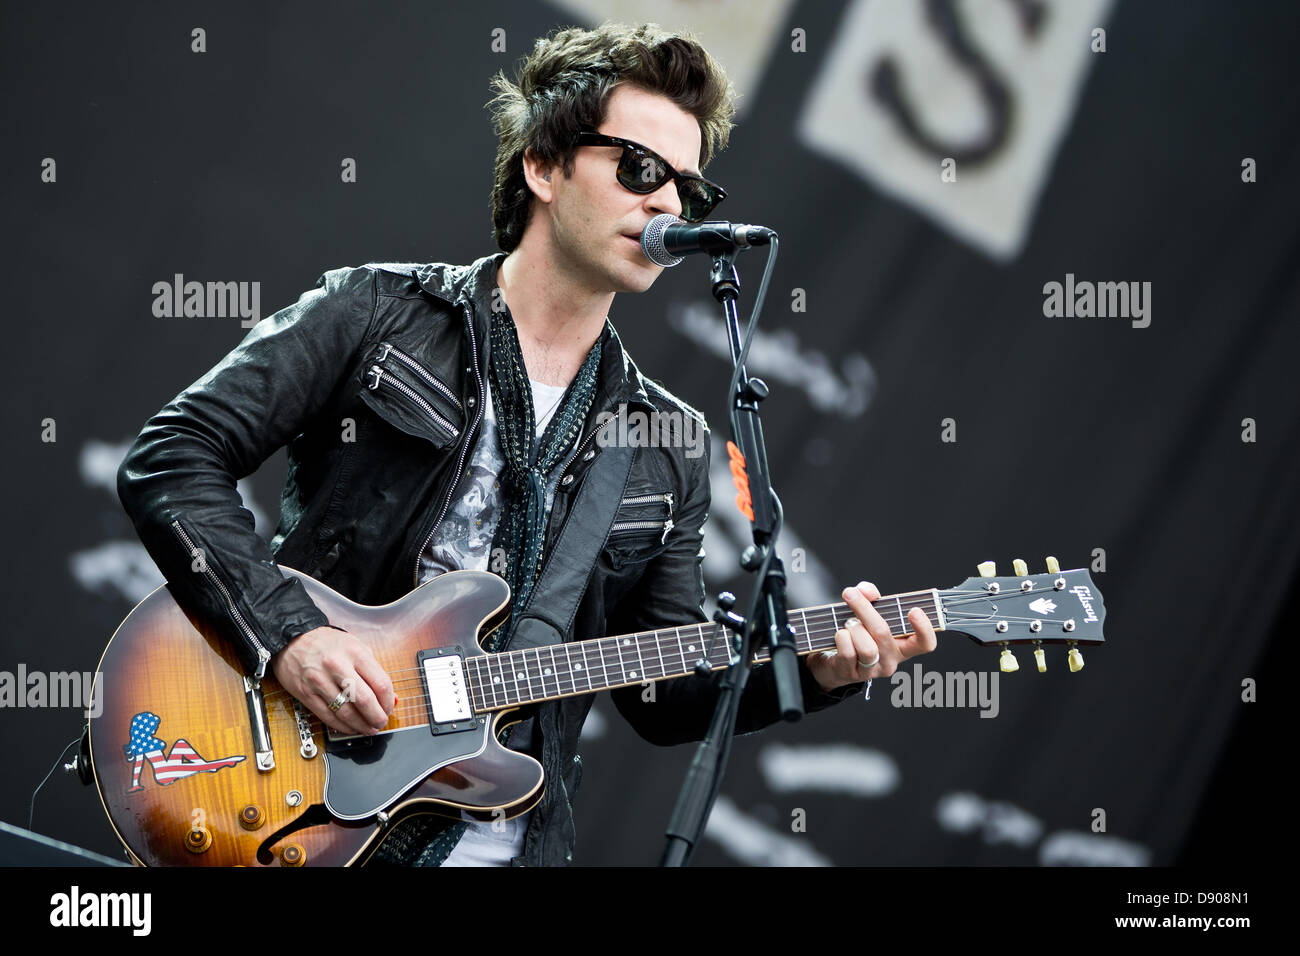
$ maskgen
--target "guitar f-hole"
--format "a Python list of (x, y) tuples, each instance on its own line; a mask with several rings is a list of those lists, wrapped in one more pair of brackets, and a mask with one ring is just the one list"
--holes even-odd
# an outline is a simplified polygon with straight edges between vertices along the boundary
[(257, 863), (270, 866), (275, 860), (275, 854), (272, 849), (284, 839), (301, 830), (334, 822), (333, 818), (323, 804), (313, 804), (295, 819), (268, 836), (258, 847), (256, 853)]

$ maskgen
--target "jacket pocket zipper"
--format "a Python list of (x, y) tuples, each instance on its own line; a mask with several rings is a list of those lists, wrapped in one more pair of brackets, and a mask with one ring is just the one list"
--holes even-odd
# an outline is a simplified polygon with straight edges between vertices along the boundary
[(453, 424), (435, 410), (432, 405), (414, 390), (399, 379), (389, 370), (385, 379), (385, 370), (378, 365), (373, 365), (368, 374), (373, 380), (367, 385), (370, 390), (377, 390), (381, 382), (396, 389), (417, 404), (431, 418), (455, 438), (459, 437), (460, 432)]
[(662, 501), (666, 505), (667, 513), (663, 520), (649, 519), (616, 521), (611, 525), (610, 534), (663, 528), (660, 544), (664, 544), (669, 533), (674, 526), (672, 519), (674, 494), (670, 492), (641, 494), (622, 498), (620, 507), (650, 504)]
[(406, 353), (386, 342), (381, 342), (382, 350), (376, 361), (382, 364), (390, 353), (398, 359), (452, 402), (456, 409), (463, 413), (463, 406), (449, 387), (436, 378), (420, 363)]
[(616, 522), (611, 526), (610, 534), (643, 530), (656, 530), (662, 527), (662, 535), (660, 539), (661, 544), (665, 543), (669, 533), (674, 526), (673, 519), (669, 518), (662, 521), (652, 520)]
[[(205, 558), (203, 573), (208, 576), (224, 597), (234, 620), (256, 650), (259, 662), (254, 677), (259, 681), (264, 677), (267, 663), (271, 655), (257, 638), (239, 611), (227, 587), (207, 564)], [(192, 558), (198, 549), (183, 528), (179, 520), (173, 520), (172, 528)]]
[(667, 506), (669, 515), (672, 513), (674, 495), (670, 492), (666, 493), (650, 494), (645, 494), (622, 498), (621, 505), (627, 505), (644, 504), (659, 501), (663, 501)]

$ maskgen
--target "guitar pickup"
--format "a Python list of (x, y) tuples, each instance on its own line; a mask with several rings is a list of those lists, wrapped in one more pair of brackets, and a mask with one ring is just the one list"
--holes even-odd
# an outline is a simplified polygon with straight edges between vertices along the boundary
[(472, 729), (476, 726), (476, 717), (471, 703), (463, 658), (458, 645), (421, 651), (416, 657), (423, 677), (431, 731), (434, 735)]

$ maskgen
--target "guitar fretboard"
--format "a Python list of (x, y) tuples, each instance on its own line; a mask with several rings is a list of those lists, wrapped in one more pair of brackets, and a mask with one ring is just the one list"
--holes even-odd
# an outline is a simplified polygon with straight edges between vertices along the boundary
[[(466, 658), (472, 703), (478, 713), (693, 674), (700, 661), (707, 660), (710, 671), (730, 664), (732, 633), (725, 629), (712, 641), (715, 625), (712, 621), (656, 630)], [(834, 634), (854, 615), (846, 603), (839, 603), (788, 611), (796, 649), (800, 656), (835, 648)], [(889, 625), (894, 636), (900, 637), (913, 632), (906, 616), (912, 608), (920, 607), (937, 631), (944, 627), (937, 589), (882, 596), (873, 606)], [(753, 664), (770, 662), (770, 650), (764, 641), (752, 653)]]

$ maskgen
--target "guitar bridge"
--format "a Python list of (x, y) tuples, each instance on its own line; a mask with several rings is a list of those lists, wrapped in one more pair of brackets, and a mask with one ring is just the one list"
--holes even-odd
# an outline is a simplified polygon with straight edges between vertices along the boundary
[(474, 729), (477, 721), (470, 700), (461, 647), (457, 645), (421, 651), (416, 656), (424, 682), (425, 697), (428, 709), (430, 730), (435, 735)]
[(295, 720), (300, 737), (300, 757), (309, 760), (315, 757), (318, 751), (314, 739), (314, 734), (311, 724), (311, 716), (308, 710), (298, 701), (294, 700), (293, 705)]

